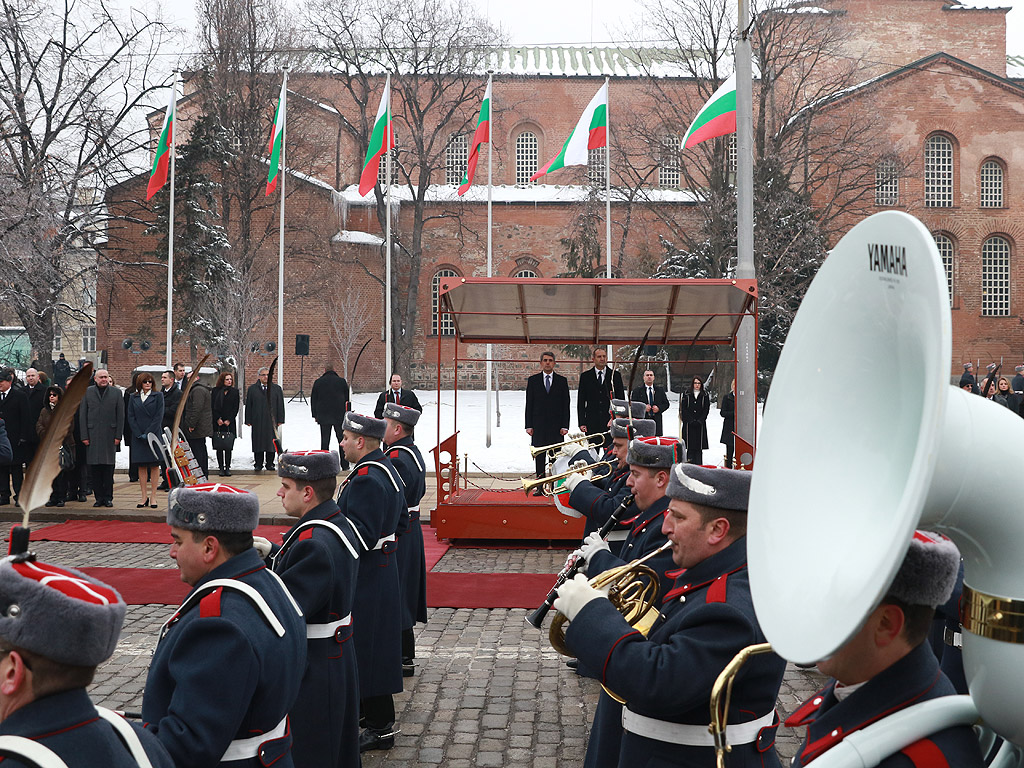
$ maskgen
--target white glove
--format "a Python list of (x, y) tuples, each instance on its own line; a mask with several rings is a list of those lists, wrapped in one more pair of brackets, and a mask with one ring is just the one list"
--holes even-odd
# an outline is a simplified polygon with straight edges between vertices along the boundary
[(271, 542), (266, 538), (258, 536), (253, 536), (253, 546), (264, 560), (270, 555), (272, 547)]
[(583, 557), (582, 549), (577, 548), (567, 558), (565, 566), (567, 567), (575, 562), (579, 562), (578, 573), (586, 573), (586, 561)]
[(564, 456), (570, 458), (586, 448), (578, 442), (569, 442), (562, 445), (562, 446), (556, 454), (556, 456)]
[(584, 539), (581, 549), (583, 556), (589, 563), (596, 553), (602, 551), (610, 551), (608, 543), (600, 537), (597, 532), (593, 532)]
[(563, 482), (563, 487), (571, 494), (579, 484), (589, 479), (587, 475), (582, 473), (572, 473)]
[(581, 574), (577, 574), (572, 581), (568, 581), (558, 588), (558, 596), (552, 605), (556, 610), (564, 615), (570, 622), (575, 618), (585, 605), (593, 600), (607, 597), (607, 591), (596, 589), (590, 586), (586, 577)]

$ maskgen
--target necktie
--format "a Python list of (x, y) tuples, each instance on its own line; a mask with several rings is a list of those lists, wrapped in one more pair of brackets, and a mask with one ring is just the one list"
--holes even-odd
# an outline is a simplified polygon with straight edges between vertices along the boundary
[(551, 379), (550, 374), (547, 374), (545, 378), (545, 383), (546, 391), (550, 393), (551, 383)]
[(395, 403), (400, 406), (400, 390), (395, 392)]
[(653, 389), (652, 387), (648, 387), (648, 396), (649, 404), (653, 406)]
[(599, 386), (603, 386), (603, 370), (599, 370), (601, 371), (598, 371), (598, 378)]

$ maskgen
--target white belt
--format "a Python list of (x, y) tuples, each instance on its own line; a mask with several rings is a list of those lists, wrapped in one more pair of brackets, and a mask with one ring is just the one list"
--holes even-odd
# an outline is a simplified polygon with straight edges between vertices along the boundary
[(220, 761), (224, 762), (254, 758), (258, 756), (263, 743), (283, 737), (287, 730), (287, 715), (272, 731), (244, 739), (236, 739), (231, 742)]
[(610, 532), (607, 536), (606, 541), (610, 542), (617, 541), (625, 541), (631, 531), (625, 530), (615, 530)]
[(416, 512), (417, 514), (420, 510), (420, 507), (421, 506), (417, 505), (413, 507), (408, 507), (408, 511), (411, 513)]
[(390, 535), (382, 538), (378, 540), (373, 548), (374, 551), (381, 550), (386, 543), (393, 542), (397, 540), (397, 536), (394, 532)]
[(944, 643), (949, 646), (956, 648), (962, 648), (962, 636), (961, 632), (953, 631), (948, 628), (944, 628)]
[[(622, 725), (625, 730), (638, 735), (660, 741), (687, 746), (714, 747), (715, 743), (707, 725), (689, 725), (659, 720), (641, 715), (623, 707), (622, 714)], [(756, 720), (727, 726), (726, 737), (729, 744), (737, 745), (754, 742), (762, 728), (770, 726), (774, 723), (775, 710)]]
[(342, 627), (351, 625), (352, 621), (351, 613), (343, 618), (334, 622), (319, 624), (307, 624), (306, 633), (307, 639), (322, 639), (334, 637), (338, 629)]

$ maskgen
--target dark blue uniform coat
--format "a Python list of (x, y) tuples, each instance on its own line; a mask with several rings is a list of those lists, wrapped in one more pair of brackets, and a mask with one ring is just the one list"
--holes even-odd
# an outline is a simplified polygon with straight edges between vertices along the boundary
[(405, 486), (405, 503), (408, 509), (408, 525), (398, 538), (397, 555), (401, 593), (401, 630), (412, 629), (417, 622), (427, 623), (426, 588), (426, 563), (423, 534), (420, 519), (419, 504), (426, 490), (425, 465), (422, 455), (409, 436), (387, 446), (387, 455), (400, 475)]
[[(617, 556), (610, 551), (600, 551), (594, 555), (588, 563), (587, 574), (591, 578), (604, 571), (624, 564), (644, 556), (656, 550), (667, 541), (667, 536), (661, 531), (664, 514), (667, 509), (669, 501), (668, 496), (663, 496), (646, 510), (629, 513), (634, 507), (627, 511), (627, 515), (632, 518), (629, 532)], [(673, 587), (675, 579), (675, 567), (670, 550), (666, 550), (644, 563), (654, 569), (660, 576), (659, 594), (663, 596)]]
[[(934, 652), (923, 642), (901, 659), (865, 683), (841, 702), (835, 698), (835, 680), (785, 720), (788, 727), (807, 726), (806, 738), (793, 761), (794, 767), (807, 765), (850, 734), (867, 726), (898, 710), (923, 701), (956, 694), (954, 687), (940, 670)], [(977, 737), (969, 726), (957, 726), (940, 731), (879, 762), (880, 768), (911, 768), (915, 766), (969, 768), (980, 768), (983, 764)]]
[[(395, 542), (386, 543), (379, 549), (373, 549), (379, 540), (396, 533), (402, 513), (406, 511), (403, 485), (399, 474), (380, 450), (375, 449), (362, 458), (353, 468), (341, 487), (337, 502), (341, 511), (357, 531), (366, 551), (360, 553), (355, 603), (353, 609), (353, 628), (359, 672), (360, 695), (362, 699), (400, 692), (403, 688), (402, 674), (399, 578)], [(376, 462), (385, 466), (390, 479), (379, 466), (369, 466), (367, 462)]]
[[(217, 764), (232, 741), (272, 731), (292, 709), (297, 697), (306, 655), (305, 623), (276, 579), (269, 571), (254, 548), (220, 564), (195, 585), (193, 592), (214, 579), (236, 578), (259, 591), (287, 632), (280, 638), (249, 599), (234, 589), (218, 588), (169, 620), (153, 655), (144, 693), (142, 715), (147, 727), (154, 732), (169, 752), (177, 768), (208, 768)], [(283, 737), (265, 743), (264, 765), (274, 764), (275, 768), (292, 768), (290, 731)], [(261, 768), (259, 757), (230, 763), (239, 768)]]
[[(569, 505), (584, 515), (586, 519), (585, 535), (598, 531), (612, 515), (626, 497), (631, 494), (631, 490), (626, 484), (629, 474), (629, 464), (622, 467), (616, 467), (611, 476), (605, 480), (605, 487), (592, 482), (583, 482), (578, 484), (569, 496)], [(613, 554), (619, 554), (624, 543), (620, 540), (608, 542)], [(620, 516), (620, 520), (630, 520), (637, 513), (627, 510)], [(630, 525), (621, 523), (612, 530), (618, 531), (629, 530)]]
[[(96, 710), (84, 689), (75, 689), (47, 696), (32, 702), (9, 715), (0, 725), (0, 735), (14, 735), (32, 739), (54, 752), (71, 768), (92, 768), (96, 766), (107, 768), (137, 768), (137, 763), (113, 726), (98, 717)], [(175, 768), (171, 759), (156, 737), (139, 726), (129, 723), (139, 738), (146, 753), (154, 768)], [(3, 767), (22, 766), (26, 764), (8, 756), (2, 760)]]
[[(294, 740), (292, 752), (295, 768), (359, 768), (359, 702), (358, 669), (351, 624), (339, 629), (333, 637), (307, 639), (307, 662), (297, 700), (290, 713)], [(354, 603), (360, 546), (349, 522), (342, 516), (332, 499), (308, 511), (284, 537), (285, 546), (277, 549), (272, 558), (274, 572), (279, 574), (302, 609), (307, 625), (329, 624), (350, 615)], [(303, 525), (315, 520), (333, 522), (350, 543), (350, 550), (331, 529), (319, 525)]]
[[(660, 720), (706, 727), (710, 719), (710, 694), (714, 681), (735, 654), (748, 645), (765, 642), (754, 613), (746, 567), (746, 539), (742, 538), (680, 575), (663, 603), (661, 612), (647, 639), (630, 627), (608, 600), (594, 600), (587, 604), (569, 625), (565, 640), (586, 670), (626, 700), (629, 710)], [(619, 766), (631, 768), (681, 766), (704, 768), (715, 764), (713, 748), (665, 743), (621, 730), (621, 711), (607, 695), (602, 693), (586, 757), (585, 766)], [(785, 661), (772, 653), (752, 657), (735, 680), (728, 717), (732, 724), (752, 721), (773, 711), (785, 668)], [(755, 743), (734, 746), (728, 758), (729, 767), (780, 766), (773, 747), (775, 726), (764, 728)]]

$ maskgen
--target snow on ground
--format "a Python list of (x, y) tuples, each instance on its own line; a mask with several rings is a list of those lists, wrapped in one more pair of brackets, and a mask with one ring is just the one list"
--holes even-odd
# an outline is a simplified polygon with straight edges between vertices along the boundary
[[(491, 447), (486, 446), (486, 393), (481, 391), (461, 391), (457, 393), (458, 420), (455, 424), (455, 391), (442, 391), (439, 409), (437, 390), (417, 390), (416, 395), (425, 409), (416, 429), (416, 443), (425, 456), (429, 467), (432, 462), (430, 450), (438, 444), (438, 413), (440, 409), (440, 434), (444, 440), (457, 428), (459, 461), (468, 452), (471, 471), (502, 472), (529, 474), (534, 471), (534, 460), (529, 454), (530, 439), (524, 427), (525, 391), (502, 391), (492, 395)], [(284, 447), (292, 450), (320, 448), (320, 429), (312, 418), (308, 404), (296, 400), (286, 403), (286, 423), (281, 427)], [(719, 442), (723, 420), (716, 407), (712, 406), (707, 422), (709, 447), (704, 453), (704, 464), (721, 464), (724, 458), (724, 446)], [(235, 441), (232, 469), (245, 469), (253, 467), (249, 429), (243, 426), (243, 435)], [(379, 392), (355, 394), (352, 407), (358, 412), (372, 416)], [(678, 395), (670, 394), (671, 407), (664, 417), (665, 434), (678, 436)], [(576, 432), (576, 392), (572, 391), (570, 406), (570, 430)], [(127, 468), (128, 460), (127, 451), (118, 453), (118, 468)], [(216, 472), (216, 456), (208, 441), (211, 469)], [(336, 440), (331, 436), (331, 448), (337, 449)], [(500, 428), (497, 412), (500, 405)]]

